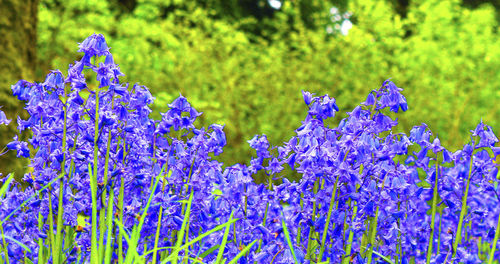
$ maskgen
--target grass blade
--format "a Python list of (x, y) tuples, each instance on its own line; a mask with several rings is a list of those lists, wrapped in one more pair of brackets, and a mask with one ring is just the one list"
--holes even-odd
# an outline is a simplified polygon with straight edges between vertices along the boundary
[(251, 248), (258, 240), (255, 240), (252, 242), (247, 246), (232, 260), (227, 264), (234, 264), (250, 250)]
[[(223, 257), (223, 255), (228, 238), (229, 235), (230, 225), (228, 225), (225, 230), (223, 238), (222, 243), (220, 246), (218, 253), (217, 258), (215, 263), (217, 264), (221, 263), (221, 261)], [(231, 221), (233, 217), (234, 211), (232, 211), (229, 218), (229, 221)]]
[(216, 245), (212, 247), (207, 250), (198, 256), (199, 258), (203, 259), (207, 256), (214, 252), (216, 250), (222, 246), (220, 245)]
[(30, 248), (21, 242), (7, 235), (3, 235), (3, 237), (13, 242), (24, 249), (25, 250), (30, 253), (31, 253), (31, 252)]
[(453, 263), (454, 259), (455, 258), (458, 246), (461, 242), (462, 232), (463, 223), (465, 216), (467, 212), (467, 201), (470, 184), (472, 174), (473, 162), (473, 155), (471, 155), (470, 160), (469, 170), (469, 174), (466, 183), (466, 188), (462, 198), (462, 204), (459, 221), (457, 229), (456, 238), (453, 244), (453, 247), (451, 263)]
[(130, 239), (130, 242), (128, 242), (129, 246), (126, 256), (125, 263), (131, 263), (135, 259), (140, 259), (140, 255), (137, 252), (137, 244), (140, 238), (140, 233), (142, 229), (145, 219), (156, 189), (160, 179), (165, 167), (163, 167), (155, 181), (155, 182), (149, 196), (148, 201), (144, 210), (140, 217), (138, 225), (134, 226)]
[[(346, 259), (345, 257), (342, 263), (344, 264), (348, 264), (349, 262), (348, 256), (351, 256), (351, 253), (354, 235), (354, 231), (349, 228), (349, 232), (348, 241), (346, 247), (345, 253)], [(354, 222), (357, 214), (357, 209), (358, 209), (356, 201), (353, 201), (353, 211), (351, 223)]]
[(2, 225), (14, 214), (22, 208), (37, 195), (44, 190), (51, 186), (52, 184), (53, 183), (59, 179), (61, 177), (57, 177), (48, 183), (39, 190), (37, 191), (39, 192), (35, 193), (32, 195), (20, 205), (10, 213), (10, 214), (0, 221), (0, 225)]
[(381, 258), (385, 261), (390, 264), (395, 264), (392, 260), (385, 256), (384, 256), (376, 251), (373, 251), (373, 253)]
[[(5, 260), (7, 264), (10, 264), (8, 251), (7, 244), (5, 240), (6, 236), (4, 234), (3, 225), (0, 224), (0, 230), (2, 238), (2, 244), (3, 242), (2, 248), (4, 252)], [(1, 256), (0, 259), (2, 259)]]
[(297, 261), (296, 255), (294, 251), (293, 244), (291, 240), (289, 232), (287, 226), (285, 222), (285, 217), (283, 213), (284, 212), (281, 212), (282, 218), (282, 223), (283, 231), (292, 255), (294, 259), (295, 264), (299, 264), (298, 259)]
[[(125, 228), (121, 222), (116, 219), (115, 218), (115, 223), (118, 227), (119, 228), (119, 232), (126, 241), (128, 245), (130, 245), (132, 244), (132, 240), (130, 235), (126, 232)], [(133, 257), (139, 257), (139, 256), (136, 250), (132, 250), (129, 246), (129, 250), (131, 250), (133, 251), (129, 254), (134, 254)], [(127, 250), (127, 257), (129, 253)]]
[(431, 212), (431, 233), (430, 235), (428, 249), (427, 254), (427, 258), (426, 263), (428, 264), (430, 263), (433, 251), (433, 247), (435, 230), (435, 218), (437, 210), (438, 190), (438, 172), (437, 157), (436, 160), (436, 166), (435, 179), (433, 193)]
[(337, 175), (335, 183), (333, 187), (333, 190), (330, 202), (325, 225), (324, 228), (321, 241), (320, 252), (319, 251), (318, 261), (322, 261), (322, 260), (326, 245), (326, 240), (328, 232), (329, 225), (330, 223), (333, 210), (333, 207), (335, 203), (337, 188), (338, 183), (340, 175)]
[(179, 252), (192, 245), (200, 241), (204, 238), (214, 233), (223, 229), (229, 225), (230, 225), (238, 221), (240, 219), (232, 219), (232, 220), (218, 226), (210, 230), (195, 238), (189, 242), (178, 248), (175, 248), (173, 252), (164, 260), (160, 263), (164, 264), (174, 259), (174, 254), (178, 254)]
[(92, 203), (92, 207), (91, 218), (92, 216), (91, 225), (91, 264), (98, 264), (97, 237), (97, 188), (96, 184), (97, 184), (92, 173), (92, 168), (90, 164), (89, 163), (88, 170), (88, 171), (90, 179), (91, 195)]
[(4, 182), (0, 190), (0, 198), (4, 198), (3, 197), (7, 191), (10, 186), (10, 183), (14, 180), (13, 173), (8, 175), (6, 180)]
[[(175, 246), (175, 248), (179, 248), (181, 245), (184, 238), (184, 234), (189, 218), (193, 196), (193, 191), (191, 191), (186, 210), (184, 216), (183, 222), (181, 228), (177, 234), (177, 240)], [(174, 258), (173, 259), (173, 264), (177, 264), (178, 260), (178, 253), (181, 251), (177, 251), (172, 254)]]

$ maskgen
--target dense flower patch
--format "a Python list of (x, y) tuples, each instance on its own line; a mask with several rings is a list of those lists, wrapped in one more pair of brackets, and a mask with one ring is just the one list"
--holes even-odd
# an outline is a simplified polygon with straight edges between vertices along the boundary
[[(407, 111), (406, 100), (394, 83), (386, 80), (379, 89), (370, 92), (365, 102), (355, 108), (335, 127), (326, 126), (324, 121), (339, 112), (334, 98), (303, 92), (307, 115), (293, 137), (279, 146), (271, 146), (265, 135), (257, 135), (248, 142), (257, 154), (249, 163), (224, 167), (214, 157), (221, 153), (227, 141), (222, 126), (215, 124), (204, 129), (193, 124), (200, 115), (182, 95), (174, 100), (159, 121), (149, 118), (154, 98), (145, 86), (119, 83), (121, 73), (102, 35), (92, 35), (79, 45), (83, 57), (71, 65), (66, 76), (59, 71), (51, 71), (43, 83), (32, 83), (22, 80), (12, 86), (13, 94), (26, 103), (29, 119), (17, 119), (19, 131), (31, 130), (29, 142), (20, 141), (17, 136), (6, 147), (31, 160), (29, 172), (24, 177), (27, 188), (14, 183), (1, 201), (3, 256), (15, 261), (83, 263), (96, 259), (120, 263), (132, 251), (145, 261), (158, 263), (175, 253), (176, 261), (215, 263), (219, 255), (231, 261), (241, 252), (239, 263), (376, 263), (386, 261), (397, 263), (436, 263), (453, 262), (476, 263), (493, 258), (498, 236), (499, 202), (496, 156), (500, 154), (500, 148), (493, 146), (498, 140), (489, 127), (481, 122), (471, 133), (471, 141), (460, 150), (452, 153), (440, 145), (440, 140), (423, 124), (415, 127), (407, 134), (391, 132), (397, 124), (386, 112)], [(179, 252), (172, 250), (227, 222), (228, 229), (214, 232)], [(255, 184), (251, 176), (263, 172), (269, 179), (267, 184)], [(301, 181), (291, 183), (286, 177), (291, 172), (301, 174)], [(141, 232), (137, 246), (129, 240), (134, 232)], [(91, 72), (96, 74), (96, 86), (88, 84)], [(9, 123), (7, 117), (0, 111), (0, 123)]]

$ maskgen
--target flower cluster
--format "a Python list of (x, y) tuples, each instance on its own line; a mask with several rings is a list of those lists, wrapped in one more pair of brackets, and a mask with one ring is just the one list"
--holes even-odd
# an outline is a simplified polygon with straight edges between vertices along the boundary
[[(400, 88), (387, 79), (379, 89), (370, 92), (365, 102), (355, 108), (334, 128), (324, 122), (340, 111), (335, 100), (327, 95), (317, 97), (304, 90), (303, 97), (308, 108), (307, 115), (293, 137), (279, 146), (272, 146), (265, 135), (257, 135), (247, 142), (257, 155), (248, 162), (225, 167), (213, 157), (222, 153), (226, 142), (223, 126), (215, 124), (205, 128), (195, 127), (195, 121), (201, 114), (181, 95), (170, 104), (160, 120), (152, 120), (150, 106), (155, 99), (145, 86), (121, 83), (119, 77), (123, 75), (102, 35), (94, 34), (78, 45), (83, 58), (70, 65), (67, 75), (57, 70), (49, 73), (42, 84), (22, 80), (12, 86), (13, 94), (23, 102), (30, 116), (27, 120), (17, 119), (19, 131), (29, 130), (32, 136), (26, 143), (16, 137), (6, 147), (31, 160), (29, 172), (24, 175), (25, 188), (15, 184), (1, 200), (0, 213), (4, 235), (23, 243), (30, 251), (15, 242), (5, 245), (10, 258), (20, 261), (26, 257), (37, 262), (41, 252), (49, 252), (48, 262), (61, 263), (51, 251), (57, 241), (58, 232), (62, 232), (62, 258), (70, 263), (83, 263), (91, 257), (93, 235), (101, 241), (100, 246), (111, 244), (113, 261), (124, 258), (127, 250), (146, 252), (154, 248), (161, 248), (160, 252), (143, 255), (147, 261), (168, 256), (177, 240), (176, 235), (182, 228), (186, 211), (185, 201), (192, 197), (185, 243), (232, 219), (238, 219), (230, 228), (231, 234), (223, 252), (224, 258), (233, 259), (246, 245), (255, 244), (241, 259), (239, 263), (316, 263), (322, 261), (333, 263), (374, 263), (386, 256), (400, 263), (442, 263), (454, 260), (479, 264), (485, 257), (484, 243), (496, 243), (497, 221), (500, 214), (496, 157), (500, 154), (497, 138), (490, 127), (481, 122), (471, 133), (471, 142), (453, 153), (444, 148), (424, 123), (413, 128), (408, 135), (392, 132), (397, 123), (385, 111), (406, 111), (408, 107)], [(178, 255), (189, 262), (195, 259), (210, 263), (216, 260), (216, 254), (204, 254), (222, 244), (224, 232), (213, 232)], [(120, 230), (131, 232), (138, 223), (143, 223), (138, 247), (132, 249)], [(267, 175), (268, 183), (256, 184), (252, 177), (258, 173)], [(292, 173), (301, 175), (299, 182), (290, 182), (286, 176)], [(105, 222), (111, 219), (122, 224), (109, 230)], [(0, 110), (0, 125), (11, 121)], [(100, 212), (96, 222), (89, 221), (94, 209)], [(95, 82), (88, 81), (92, 73), (96, 76)]]

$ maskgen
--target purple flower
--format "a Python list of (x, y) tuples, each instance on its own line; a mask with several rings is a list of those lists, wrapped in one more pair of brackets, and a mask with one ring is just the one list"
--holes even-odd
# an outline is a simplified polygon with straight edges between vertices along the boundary
[(79, 44), (79, 48), (78, 52), (84, 52), (86, 56), (90, 57), (108, 55), (109, 53), (109, 49), (105, 40), (104, 36), (101, 34), (94, 34), (89, 37), (85, 39), (82, 43)]
[(17, 136), (18, 135), (14, 136), (14, 141), (11, 142), (7, 144), (7, 148), (11, 150), (16, 150), (17, 152), (17, 157), (23, 157), (28, 158), (30, 157), (30, 153), (27, 142), (19, 141)]
[(13, 90), (13, 95), (17, 97), (19, 100), (28, 101), (30, 98), (30, 91), (32, 86), (34, 86), (35, 85), (24, 80), (21, 80), (16, 83), (16, 84), (11, 86), (12, 92)]
[(8, 120), (5, 114), (1, 109), (0, 111), (0, 124), (3, 124), (8, 125), (11, 121), (9, 118)]
[(305, 103), (307, 104), (305, 105), (310, 105), (310, 104), (312, 100), (312, 95), (314, 95), (307, 91), (302, 91), (303, 98)]

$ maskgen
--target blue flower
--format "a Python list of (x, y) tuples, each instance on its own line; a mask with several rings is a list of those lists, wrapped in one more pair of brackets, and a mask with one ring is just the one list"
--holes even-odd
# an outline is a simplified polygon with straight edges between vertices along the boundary
[(78, 52), (84, 52), (86, 56), (90, 57), (108, 55), (109, 53), (109, 49), (105, 40), (104, 36), (101, 34), (93, 34), (87, 38), (81, 43), (79, 44), (79, 48)]
[(27, 142), (19, 141), (18, 138), (17, 134), (14, 138), (14, 141), (11, 142), (7, 144), (7, 148), (11, 150), (16, 150), (17, 152), (17, 157), (23, 157), (28, 158), (30, 157), (30, 153)]
[(8, 120), (5, 114), (1, 109), (0, 111), (0, 124), (3, 124), (8, 125), (11, 121), (9, 118)]
[(21, 80), (16, 83), (16, 84), (11, 86), (11, 90), (13, 91), (13, 95), (17, 97), (19, 100), (28, 101), (30, 97), (30, 91), (32, 86), (34, 86), (35, 85), (31, 83), (24, 80)]

